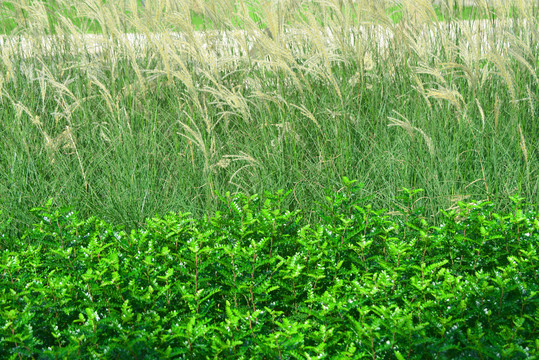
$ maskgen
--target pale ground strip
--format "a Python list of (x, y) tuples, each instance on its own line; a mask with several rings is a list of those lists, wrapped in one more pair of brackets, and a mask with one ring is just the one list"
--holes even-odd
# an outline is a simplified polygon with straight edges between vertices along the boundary
[[(224, 32), (216, 31), (195, 31), (190, 34), (173, 32), (169, 33), (138, 34), (130, 33), (119, 35), (114, 38), (96, 34), (88, 34), (61, 36), (40, 36), (36, 37), (12, 36), (0, 36), (0, 56), (9, 58), (21, 56), (25, 58), (29, 58), (40, 55), (53, 56), (67, 52), (73, 54), (78, 51), (83, 55), (92, 55), (105, 51), (109, 54), (118, 54), (125, 51), (134, 54), (144, 54), (149, 44), (155, 49), (161, 47), (166, 44), (180, 52), (194, 54), (199, 51), (205, 52), (204, 59), (208, 56), (215, 58), (232, 58), (245, 57), (255, 47), (260, 46), (262, 31), (255, 37), (251, 35), (247, 36), (245, 32), (241, 30)], [(512, 19), (493, 23), (489, 20), (461, 21), (450, 23), (440, 22), (435, 26), (430, 26), (428, 32), (424, 30), (421, 36), (433, 39), (437, 32), (442, 32), (449, 35), (449, 40), (456, 41), (456, 33), (457, 29), (470, 36), (466, 41), (474, 46), (478, 46), (481, 53), (488, 51), (493, 28), (508, 27), (512, 26)], [(393, 38), (396, 32), (386, 27), (369, 25), (353, 28), (345, 38), (346, 46), (353, 48), (357, 46), (359, 41), (378, 41), (377, 48), (387, 49), (389, 39)], [(287, 44), (301, 43), (307, 41), (315, 35), (307, 30), (288, 29), (280, 36), (280, 40)], [(334, 29), (326, 28), (320, 35), (326, 43), (326, 51), (331, 52), (339, 47), (336, 40), (337, 36)], [(498, 39), (496, 47), (507, 46), (508, 42), (502, 42)], [(64, 50), (62, 44), (69, 43), (68, 50)], [(420, 28), (416, 28), (415, 33), (419, 34)], [(528, 23), (523, 19), (523, 26)], [(265, 41), (273, 41), (266, 37)], [(302, 51), (297, 49), (291, 51)]]

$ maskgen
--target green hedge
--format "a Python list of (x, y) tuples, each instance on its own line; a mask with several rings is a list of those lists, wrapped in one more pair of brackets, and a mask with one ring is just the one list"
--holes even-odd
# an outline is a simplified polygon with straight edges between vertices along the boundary
[(318, 204), (324, 220), (321, 224), (299, 227), (300, 213), (282, 210), (283, 191), (266, 196), (222, 195), (222, 212), (198, 220), (182, 213), (147, 220), (145, 228), (130, 233), (97, 218), (79, 219), (74, 211), (52, 208), (50, 201), (46, 207), (32, 210), (41, 221), (1, 252), (0, 287), (0, 359), (61, 359), (65, 358), (150, 359), (374, 359), (537, 358), (539, 353), (538, 244), (539, 224), (536, 211), (525, 208), (520, 198), (514, 198), (514, 210), (509, 214), (492, 213), (492, 203), (466, 204), (441, 216), (442, 223), (434, 227), (422, 215), (422, 209), (412, 209), (414, 191), (404, 190), (408, 206), (399, 214), (373, 209), (356, 197), (359, 186), (345, 178), (346, 192), (328, 196), (326, 205)]

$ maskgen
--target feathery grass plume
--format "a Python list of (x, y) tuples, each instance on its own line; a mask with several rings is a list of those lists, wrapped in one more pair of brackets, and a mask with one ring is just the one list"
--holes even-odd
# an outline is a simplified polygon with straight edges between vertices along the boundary
[(391, 56), (389, 58), (395, 67), (400, 68), (416, 62), (417, 58), (427, 61), (428, 57), (426, 46), (426, 40), (423, 35), (423, 31), (428, 21), (428, 16), (425, 9), (420, 8), (420, 4), (407, 0), (399, 2), (402, 13), (402, 19), (397, 23), (390, 24), (391, 35), (389, 42), (389, 51)]
[[(257, 35), (255, 30), (258, 29), (258, 25), (250, 16), (249, 4), (243, 0), (239, 0), (237, 4), (236, 12), (233, 14), (238, 18), (238, 22), (243, 25), (242, 30), (243, 31), (235, 32), (235, 39), (241, 47), (244, 53), (247, 57), (247, 60), (251, 69), (253, 66), (252, 58), (259, 59), (263, 59), (263, 54), (257, 41)], [(272, 37), (270, 30), (266, 27), (264, 30), (264, 35)]]
[[(289, 105), (287, 101), (281, 96), (277, 93), (273, 93), (263, 92), (258, 89), (254, 89), (247, 98), (254, 99), (259, 103), (258, 108), (264, 107), (268, 113), (271, 111), (269, 103), (272, 103), (278, 106), (278, 107), (281, 112), (285, 112), (285, 106), (288, 110)], [(268, 125), (266, 121), (263, 125)], [(260, 105), (260, 100), (262, 102)], [(251, 102), (255, 102), (254, 100)]]
[(75, 25), (71, 19), (61, 14), (57, 14), (57, 18), (58, 22), (55, 26), (55, 32), (57, 33), (50, 38), (51, 48), (50, 50), (52, 57), (54, 53), (78, 55), (79, 58), (86, 55), (88, 51), (85, 44), (86, 40), (86, 36), (85, 29), (80, 29)]
[(498, 70), (497, 74), (504, 79), (506, 85), (508, 90), (511, 97), (511, 104), (514, 106), (517, 100), (517, 96), (515, 88), (515, 83), (513, 79), (509, 65), (509, 61), (506, 57), (501, 55), (494, 47), (492, 44), (491, 49), (492, 49), (486, 56), (487, 59), (491, 61)]
[(351, 32), (356, 26), (356, 18), (355, 20), (350, 9), (354, 7), (354, 4), (349, 1), (339, 0), (333, 0), (333, 6), (336, 10), (336, 21), (333, 21), (328, 27), (333, 35), (334, 37), (334, 41), (338, 44), (338, 48), (341, 52), (344, 58), (350, 57), (353, 52), (353, 49), (349, 40)]
[(203, 93), (207, 93), (213, 95), (214, 100), (211, 105), (216, 105), (220, 108), (225, 108), (227, 104), (232, 110), (232, 113), (238, 114), (238, 117), (249, 123), (251, 122), (250, 110), (245, 98), (243, 97), (241, 93), (235, 90), (231, 90), (222, 85), (218, 83), (214, 83), (213, 86), (206, 86), (200, 90), (202, 94)]
[(493, 7), (496, 15), (498, 19), (509, 19), (512, 11), (515, 4), (514, 0), (509, 1), (507, 0), (494, 0), (493, 3)]
[(201, 0), (190, 0), (188, 6), (189, 4), (188, 8), (194, 12), (194, 13), (199, 15), (203, 15), (204, 13), (205, 6), (203, 1)]
[(67, 79), (62, 83), (56, 80), (55, 77), (45, 63), (40, 59), (37, 60), (42, 64), (42, 68), (39, 71), (41, 77), (42, 77), (50, 84), (51, 88), (55, 89), (58, 96), (63, 99), (65, 94), (74, 101), (78, 100), (76, 96), (73, 93), (67, 86), (75, 80), (73, 79)]
[(413, 134), (414, 128), (411, 124), (408, 119), (407, 119), (402, 115), (394, 110), (394, 112), (402, 118), (405, 120), (400, 120), (392, 117), (388, 117), (389, 121), (392, 123), (387, 126), (389, 127), (394, 126), (398, 126), (402, 128), (407, 131), (408, 135), (413, 139)]
[(430, 111), (431, 113), (432, 111), (432, 105), (425, 89), (424, 84), (420, 78), (417, 74), (418, 73), (412, 73), (412, 78), (416, 85), (411, 86), (424, 98), (424, 99)]
[(280, 2), (277, 2), (269, 0), (261, 0), (260, 3), (261, 8), (259, 9), (260, 13), (260, 17), (265, 24), (269, 31), (272, 36), (272, 40), (278, 44), (280, 44), (281, 38), (281, 34), (283, 30), (284, 23), (283, 19), (284, 15), (282, 11), (280, 11)]
[(325, 25), (326, 30), (329, 36), (329, 40), (328, 47), (333, 46), (338, 49), (344, 54), (346, 53), (345, 48), (346, 39), (349, 35), (349, 25), (345, 17), (343, 10), (344, 5), (341, 0), (331, 0), (324, 2), (326, 9), (331, 15), (331, 16)]
[(27, 12), (26, 18), (28, 19), (27, 26), (27, 31), (32, 34), (41, 35), (49, 33), (49, 22), (47, 17), (47, 13), (43, 2), (37, 1), (24, 6), (24, 12)]
[(279, 11), (281, 5), (272, 3), (269, 1), (260, 2), (261, 8), (258, 13), (263, 23), (267, 24), (270, 36), (262, 36), (258, 38), (258, 45), (261, 51), (266, 54), (266, 58), (255, 62), (260, 65), (261, 69), (268, 70), (278, 75), (278, 87), (285, 87), (291, 84), (296, 89), (303, 93), (303, 86), (297, 74), (294, 70), (297, 66), (292, 47), (287, 46), (288, 39), (293, 34), (287, 35), (284, 29), (287, 16), (283, 11)]
[(403, 0), (401, 3), (403, 13), (403, 17), (397, 26), (400, 28), (405, 36), (409, 38), (417, 34), (420, 34), (425, 27), (425, 25), (431, 24), (434, 19), (436, 19), (436, 14), (430, 0)]
[(33, 114), (29, 108), (20, 102), (10, 99), (15, 110), (17, 119), (20, 120), (23, 112), (27, 114), (32, 124), (36, 126), (41, 134), (42, 134), (48, 156), (49, 161), (51, 165), (55, 164), (56, 157), (56, 153), (61, 146), (65, 146), (65, 141), (63, 141), (65, 137), (61, 134), (57, 137), (53, 139), (48, 134), (43, 128), (43, 124), (40, 120), (39, 116)]
[[(174, 11), (174, 3), (169, 0), (160, 0), (158, 1), (148, 1), (144, 3), (144, 11), (147, 21), (153, 26), (158, 24), (163, 20), (166, 15), (168, 11)], [(185, 3), (186, 2), (182, 2), (184, 7), (187, 7)]]
[[(129, 18), (135, 23), (140, 23), (138, 4), (138, 0), (127, 0), (127, 8), (129, 12)], [(144, 6), (144, 2), (142, 2), (143, 8)]]
[[(510, 60), (514, 59), (524, 67), (534, 79), (537, 86), (539, 86), (539, 79), (537, 75), (537, 68), (536, 66), (537, 60), (531, 51), (531, 45), (529, 39), (527, 44), (519, 37), (511, 33), (507, 33), (508, 41), (508, 51), (507, 56)], [(530, 59), (531, 61), (526, 60)]]
[(143, 94), (145, 94), (147, 90), (147, 84), (146, 77), (142, 74), (143, 71), (139, 65), (138, 60), (139, 55), (141, 52), (144, 53), (144, 49), (137, 49), (135, 44), (130, 43), (127, 37), (119, 37), (119, 45), (124, 49), (124, 53), (130, 61), (130, 66), (136, 74), (136, 79), (132, 83), (134, 87)]
[(526, 169), (528, 174), (529, 174), (529, 170), (528, 153), (526, 145), (526, 143), (522, 130), (520, 122), (518, 124), (518, 128), (520, 136), (520, 145), (526, 164)]
[[(457, 78), (463, 77), (467, 80), (469, 89), (473, 91), (476, 90), (478, 83), (477, 75), (475, 74), (473, 69), (465, 65), (452, 62), (449, 62), (442, 64), (441, 70), (445, 72), (449, 71), (453, 75)], [(460, 71), (463, 75), (458, 74), (457, 71)]]
[[(207, 196), (208, 196), (207, 201), (214, 197), (214, 186), (211, 172), (212, 166), (212, 160), (215, 156), (215, 139), (212, 133), (208, 133), (209, 140), (210, 144), (207, 144), (201, 131), (192, 116), (183, 110), (183, 114), (188, 117), (192, 127), (178, 119), (179, 124), (182, 126), (186, 133), (178, 133), (178, 134), (197, 146), (202, 153), (204, 159), (204, 163), (202, 171), (203, 176), (206, 181), (206, 185), (208, 185)], [(194, 159), (193, 162), (193, 167), (194, 166)], [(195, 171), (198, 169), (192, 169)]]
[(5, 68), (3, 78), (5, 84), (13, 83), (16, 89), (17, 87), (17, 78), (15, 75), (14, 68), (12, 60), (14, 57), (16, 51), (14, 48), (14, 44), (10, 43), (1, 47), (0, 52), (1, 50), (1, 56), (2, 64)]
[[(250, 155), (242, 151), (240, 151), (239, 155), (224, 155), (222, 160), (219, 162), (224, 161), (225, 167), (229, 165), (231, 161), (245, 161), (248, 163), (242, 166), (232, 174), (228, 180), (228, 183), (233, 184), (246, 193), (247, 193), (246, 188), (238, 184), (233, 181), (236, 176), (243, 170), (256, 167), (261, 167), (261, 163)], [(247, 178), (258, 178), (252, 172)]]
[(13, 1), (4, 0), (3, 2), (10, 5), (11, 8), (13, 8), (14, 15), (13, 18), (17, 19), (17, 26), (15, 32), (20, 29), (28, 26), (28, 19), (26, 15), (24, 14), (26, 10), (29, 5), (29, 0), (25, 0)]
[(4, 85), (5, 79), (4, 81), (4, 76), (0, 71), (0, 102), (3, 102), (4, 91)]
[[(161, 73), (165, 74), (167, 79), (167, 83), (170, 85), (172, 81), (173, 74), (173, 70), (171, 66), (171, 60), (173, 59), (177, 60), (178, 58), (175, 51), (171, 49), (171, 45), (170, 41), (162, 41), (161, 36), (160, 39), (155, 39), (158, 41), (153, 41), (152, 43), (160, 55), (159, 60), (164, 69), (161, 69)], [(165, 40), (171, 40), (167, 35), (161, 35), (169, 38)], [(179, 59), (179, 63), (183, 64), (183, 62)], [(183, 79), (183, 75), (180, 71), (180, 75)]]
[(313, 15), (305, 14), (308, 21), (307, 26), (302, 27), (301, 31), (307, 35), (306, 38), (307, 44), (312, 46), (307, 46), (308, 52), (306, 61), (301, 65), (305, 68), (307, 73), (326, 80), (333, 88), (338, 96), (342, 99), (341, 89), (336, 80), (333, 73), (332, 67), (334, 64), (343, 62), (342, 56), (337, 54), (336, 47), (331, 44), (331, 40), (327, 40), (322, 36), (326, 30), (319, 28), (317, 19)]
[(77, 5), (77, 11), (78, 14), (92, 23), (94, 27), (97, 27), (101, 33), (97, 36), (93, 37), (91, 44), (86, 44), (86, 46), (90, 45), (92, 50), (99, 54), (99, 58), (103, 63), (111, 65), (114, 67), (117, 63), (120, 49), (117, 45), (118, 38), (122, 36), (123, 28), (121, 25), (121, 14), (116, 8), (115, 2), (111, 3), (103, 3), (98, 0), (89, 0)]
[[(463, 97), (458, 90), (454, 89), (450, 89), (440, 86), (436, 89), (428, 89), (426, 95), (427, 97), (431, 98), (446, 100), (451, 104), (456, 107), (458, 113), (462, 115), (466, 105)], [(459, 126), (460, 124), (460, 117), (459, 119)]]
[(500, 100), (498, 96), (499, 95), (495, 95), (494, 110), (494, 130), (495, 136), (497, 133), (498, 125), (499, 121), (500, 107)]
[(254, 35), (254, 43), (251, 49), (249, 49), (247, 53), (249, 61), (252, 65), (253, 62), (265, 60), (268, 55), (264, 51), (262, 42), (261, 37), (266, 37), (270, 39), (270, 40), (274, 40), (273, 36), (270, 29), (267, 26), (263, 31), (258, 34)]
[(90, 79), (89, 83), (89, 87), (91, 87), (94, 83), (99, 89), (100, 93), (108, 108), (111, 114), (115, 114), (119, 112), (118, 104), (114, 101), (110, 92), (105, 84), (104, 84), (95, 77), (96, 76), (90, 75), (89, 78)]
[(16, 116), (19, 121), (23, 113), (26, 113), (30, 120), (32, 124), (36, 125), (39, 129), (41, 132), (43, 124), (40, 120), (39, 116), (33, 114), (33, 112), (25, 105), (19, 101), (14, 100), (10, 97), (9, 99), (11, 102), (16, 111)]
[(476, 98), (475, 97), (475, 101), (480, 112), (482, 124), (482, 131), (484, 131), (485, 125), (485, 117), (483, 109), (478, 99)]
[(375, 27), (386, 29), (394, 25), (394, 21), (391, 17), (395, 12), (399, 12), (400, 4), (396, 4), (397, 9), (392, 12), (387, 12), (389, 5), (388, 1), (384, 0), (366, 0), (358, 1), (352, 0), (347, 3), (347, 7), (351, 7), (355, 10), (350, 13), (352, 25), (357, 29), (356, 24), (367, 25), (372, 28)]
[(87, 19), (92, 22), (95, 22), (105, 37), (110, 36), (111, 29), (107, 26), (110, 24), (110, 15), (108, 15), (109, 10), (111, 5), (104, 4), (98, 0), (89, 0), (77, 5), (78, 6), (77, 10), (79, 15)]
[(299, 106), (294, 104), (291, 104), (289, 105), (299, 110), (303, 116), (304, 116), (311, 120), (316, 126), (319, 130), (321, 133), (322, 131), (322, 129), (320, 125), (315, 117), (312, 113), (312, 112), (307, 109), (305, 105), (303, 105), (303, 104)]
[(311, 51), (306, 56), (312, 57), (316, 56), (322, 59), (325, 64), (329, 64), (329, 58), (325, 40), (322, 36), (324, 30), (319, 27), (318, 21), (313, 14), (305, 13), (306, 23), (301, 25), (301, 33), (306, 35), (301, 40), (307, 43), (305, 45), (312, 45), (307, 49)]
[(530, 89), (529, 85), (526, 85), (526, 89), (528, 96), (528, 98), (529, 110), (532, 116), (532, 119), (536, 118), (535, 117), (535, 106), (534, 101), (536, 104), (537, 100), (537, 95), (532, 93)]
[(476, 0), (474, 1), (476, 8), (477, 6), (480, 13), (480, 14), (484, 15), (489, 18), (491, 14), (489, 2), (491, 0)]
[(421, 74), (430, 75), (434, 77), (442, 87), (447, 87), (448, 85), (446, 80), (442, 73), (443, 68), (439, 68), (434, 66), (430, 66), (424, 62), (420, 62), (418, 65), (413, 68), (415, 74)]
[(148, 29), (144, 33), (148, 32), (149, 34), (162, 33), (165, 31), (169, 31), (171, 28), (182, 33), (192, 40), (195, 29), (193, 24), (191, 21), (191, 8), (188, 6), (182, 6), (182, 3), (177, 3), (173, 8), (169, 10), (164, 14), (162, 19), (158, 22), (140, 20), (133, 23), (136, 28), (144, 28)]
[[(517, 17), (520, 18), (528, 19), (534, 16), (534, 6), (536, 8), (538, 4), (536, 0), (515, 0), (514, 5), (518, 11), (517, 12)], [(536, 12), (538, 10), (536, 9), (535, 9)]]
[[(182, 84), (186, 87), (192, 99), (195, 99), (197, 91), (194, 83), (192, 74), (184, 62), (179, 56), (177, 52), (158, 45), (159, 41), (152, 41), (152, 45), (156, 47), (161, 56), (160, 60), (164, 62), (165, 69), (149, 69), (145, 72), (149, 74), (147, 78), (148, 82), (152, 82), (159, 78), (159, 77), (166, 76), (167, 80), (170, 84), (173, 78), (180, 80)], [(169, 57), (166, 59), (161, 58), (165, 55)]]
[(235, 1), (231, 0), (221, 0), (219, 1), (210, 1), (203, 4), (201, 2), (197, 2), (197, 6), (202, 5), (204, 17), (210, 20), (213, 28), (221, 30), (229, 29), (234, 26), (230, 15), (234, 13), (235, 5)]
[(411, 139), (413, 140), (413, 130), (418, 131), (422, 136), (427, 146), (429, 152), (431, 156), (434, 156), (434, 146), (430, 137), (421, 129), (417, 127), (412, 126), (409, 120), (397, 111), (393, 110), (397, 115), (404, 120), (400, 120), (392, 117), (388, 117), (388, 119), (391, 123), (387, 127), (397, 126), (401, 127), (407, 131)]
[(271, 81), (277, 81), (272, 85), (280, 89), (285, 89), (290, 87), (303, 93), (304, 85), (300, 80), (298, 74), (294, 71), (295, 63), (292, 55), (288, 49), (284, 49), (280, 47), (274, 47), (270, 55), (271, 59), (268, 61), (264, 60), (259, 62), (260, 67), (263, 72), (272, 72), (278, 76)]
[(478, 81), (480, 70), (480, 63), (484, 57), (482, 53), (484, 29), (478, 22), (458, 21), (456, 24), (455, 35), (459, 37), (464, 37), (466, 41), (460, 41), (457, 48), (457, 56), (459, 61), (454, 61), (455, 64), (460, 64), (468, 77), (474, 89), (478, 85)]

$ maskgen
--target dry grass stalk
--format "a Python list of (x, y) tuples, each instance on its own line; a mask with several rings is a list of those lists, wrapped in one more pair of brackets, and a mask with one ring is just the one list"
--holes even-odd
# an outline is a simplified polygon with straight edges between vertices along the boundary
[(529, 172), (528, 152), (527, 150), (526, 143), (522, 130), (520, 123), (518, 123), (518, 128), (520, 136), (520, 146), (526, 163), (526, 167), (528, 174)]
[(202, 0), (190, 0), (189, 3), (189, 7), (195, 14), (199, 15), (203, 15), (205, 11), (205, 6)]
[(475, 100), (478, 108), (480, 112), (482, 123), (482, 131), (484, 131), (485, 125), (485, 117), (483, 109), (478, 99), (476, 98)]
[(0, 73), (0, 102), (3, 102), (3, 95), (5, 90), (4, 89), (4, 82), (5, 82), (3, 74)]
[[(68, 87), (70, 83), (74, 82), (74, 79), (68, 79), (63, 82), (57, 81), (51, 71), (41, 59), (37, 60), (41, 63), (42, 69), (39, 71), (40, 75), (37, 79), (41, 82), (46, 81), (52, 88), (56, 90), (57, 95), (62, 98), (66, 95), (74, 101), (78, 100), (77, 98)], [(42, 88), (42, 92), (44, 91)]]
[[(255, 158), (250, 155), (242, 151), (241, 150), (239, 155), (225, 155), (222, 160), (226, 165), (230, 164), (230, 161), (245, 161), (248, 163), (241, 167), (233, 173), (230, 177), (228, 181), (230, 184), (234, 184), (237, 186), (233, 181), (239, 172), (250, 167), (262, 166)], [(253, 175), (250, 176), (253, 177)]]
[(416, 73), (412, 73), (412, 77), (416, 85), (412, 87), (424, 98), (427, 105), (430, 111), (432, 112), (432, 105), (426, 91), (423, 83), (419, 77)]
[(92, 84), (94, 84), (98, 87), (101, 95), (104, 99), (110, 112), (114, 114), (119, 112), (118, 104), (114, 101), (107, 87), (107, 86), (100, 81), (94, 76), (90, 76), (89, 81), (90, 79), (89, 85), (91, 88)]
[[(469, 88), (475, 89), (478, 84), (477, 75), (475, 74), (473, 69), (465, 65), (452, 62), (442, 64), (442, 70), (448, 71), (452, 74), (457, 73), (458, 70), (461, 70), (464, 74), (464, 76), (468, 82)], [(457, 76), (462, 76), (461, 74)]]
[(270, 29), (266, 27), (260, 34), (255, 34), (255, 40), (254, 44), (251, 49), (247, 52), (250, 63), (252, 61), (257, 61), (266, 59), (267, 55), (264, 51), (264, 46), (261, 39), (262, 37), (266, 37), (273, 41), (274, 39)]
[(434, 156), (435, 151), (434, 146), (430, 137), (421, 129), (417, 127), (412, 126), (409, 120), (401, 114), (396, 111), (393, 111), (404, 120), (400, 120), (392, 117), (388, 117), (388, 119), (391, 123), (387, 127), (395, 126), (399, 126), (407, 131), (411, 139), (413, 139), (413, 134), (414, 130), (420, 133), (425, 141), (429, 152), (431, 156)]
[(497, 133), (498, 124), (499, 120), (500, 102), (500, 101), (497, 95), (495, 96), (494, 109), (494, 131), (496, 135)]
[[(511, 59), (515, 59), (517, 61), (527, 69), (535, 81), (536, 85), (539, 85), (539, 79), (537, 75), (537, 69), (536, 65), (531, 65), (537, 63), (537, 59), (533, 55), (530, 50), (530, 46), (523, 43), (523, 41), (515, 36), (511, 34), (511, 44), (508, 49), (508, 54)], [(525, 57), (531, 60), (531, 64)]]
[(221, 84), (215, 83), (213, 87), (207, 86), (200, 90), (205, 93), (213, 95), (214, 101), (209, 104), (216, 105), (221, 108), (225, 105), (232, 107), (233, 111), (237, 112), (237, 115), (249, 123), (251, 120), (250, 109), (243, 95), (235, 90), (231, 90)]
[(424, 74), (433, 76), (441, 85), (441, 86), (445, 87), (447, 86), (447, 82), (445, 78), (442, 73), (442, 69), (435, 67), (430, 66), (424, 63), (420, 63), (419, 65), (414, 68), (415, 75), (416, 74)]
[(498, 73), (504, 80), (509, 92), (511, 99), (512, 105), (516, 104), (517, 98), (513, 76), (511, 73), (507, 58), (501, 55), (496, 49), (495, 45), (491, 43), (491, 51), (487, 54), (486, 58), (492, 62), (495, 65), (499, 72)]
[(306, 105), (300, 105), (300, 106), (293, 104), (291, 104), (289, 105), (300, 110), (301, 114), (306, 117), (310, 119), (316, 125), (320, 132), (322, 129), (320, 125), (315, 117), (305, 106)]
[(73, 134), (71, 126), (66, 126), (63, 132), (52, 139), (43, 128), (44, 127), (38, 115), (34, 115), (25, 105), (19, 102), (14, 102), (12, 99), (12, 103), (16, 111), (17, 116), (19, 120), (23, 112), (27, 114), (30, 119), (31, 123), (37, 127), (43, 136), (45, 144), (45, 148), (48, 154), (49, 161), (52, 166), (56, 163), (56, 155), (60, 149), (65, 150), (73, 150), (76, 155), (84, 182), (85, 190), (88, 190), (88, 184), (85, 170), (79, 153), (76, 144), (75, 138)]
[(530, 89), (529, 85), (526, 85), (526, 87), (528, 98), (529, 110), (532, 115), (532, 119), (536, 118), (535, 117), (535, 106), (534, 101), (536, 104), (537, 100), (537, 95), (533, 94)]
[[(480, 62), (484, 57), (481, 51), (483, 44), (482, 38), (483, 32), (479, 29), (479, 25), (471, 22), (462, 21), (457, 23), (458, 29), (458, 34), (464, 37), (465, 41), (460, 42), (457, 49), (458, 55), (460, 61), (446, 64), (449, 66), (461, 67), (466, 74), (471, 84), (474, 88), (478, 85), (478, 81), (480, 70)], [(457, 64), (461, 62), (463, 64)]]
[(4, 74), (2, 74), (2, 79), (3, 83), (7, 84), (11, 82), (15, 85), (15, 88), (17, 88), (17, 84), (14, 69), (14, 67), (11, 59), (12, 59), (13, 54), (10, 48), (6, 46), (7, 47), (2, 47), (2, 50), (1, 57), (3, 65), (7, 71), (6, 70)]
[[(465, 103), (464, 99), (460, 93), (460, 92), (454, 89), (448, 89), (441, 86), (437, 89), (428, 89), (426, 95), (427, 97), (431, 98), (446, 100), (458, 109), (457, 110), (461, 115), (463, 112), (465, 107)], [(459, 124), (460, 126), (460, 119)]]
[[(209, 155), (207, 150), (200, 130), (197, 126), (195, 121), (185, 112), (185, 114), (190, 120), (193, 125), (194, 129), (188, 125), (184, 123), (179, 120), (178, 121), (189, 135), (178, 133), (179, 135), (184, 137), (192, 143), (196, 144), (202, 152), (204, 156), (205, 164), (208, 165), (209, 161)], [(205, 166), (206, 169), (210, 166)]]

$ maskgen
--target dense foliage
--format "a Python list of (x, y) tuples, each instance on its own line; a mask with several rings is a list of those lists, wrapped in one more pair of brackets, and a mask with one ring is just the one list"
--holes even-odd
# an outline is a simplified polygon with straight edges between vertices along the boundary
[(148, 219), (144, 228), (130, 233), (94, 217), (82, 221), (74, 211), (53, 208), (51, 204), (33, 211), (41, 220), (16, 241), (3, 242), (0, 276), (0, 359), (40, 358), (181, 359), (324, 359), (535, 358), (539, 355), (538, 242), (539, 223), (535, 209), (521, 203), (522, 199), (514, 196), (512, 213), (495, 214), (492, 203), (464, 204), (441, 215), (442, 223), (433, 226), (422, 208), (414, 208), (416, 191), (403, 189), (403, 212), (393, 213), (374, 209), (358, 196), (361, 186), (345, 178), (344, 192), (328, 195), (318, 208), (323, 222), (299, 227), (300, 211), (289, 212), (282, 205), (287, 193), (261, 196), (223, 195), (219, 213), (196, 220), (187, 213), (170, 213), (164, 217)]

